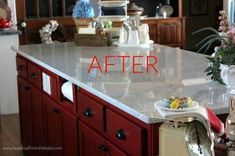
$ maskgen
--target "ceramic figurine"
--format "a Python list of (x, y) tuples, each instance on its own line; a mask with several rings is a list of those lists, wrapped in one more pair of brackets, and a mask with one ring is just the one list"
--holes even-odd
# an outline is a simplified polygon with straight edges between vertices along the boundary
[(43, 27), (39, 31), (41, 39), (41, 42), (44, 44), (48, 44), (53, 43), (52, 38), (51, 39), (52, 32), (56, 30), (58, 26), (59, 25), (57, 21), (53, 20), (51, 20), (48, 24)]

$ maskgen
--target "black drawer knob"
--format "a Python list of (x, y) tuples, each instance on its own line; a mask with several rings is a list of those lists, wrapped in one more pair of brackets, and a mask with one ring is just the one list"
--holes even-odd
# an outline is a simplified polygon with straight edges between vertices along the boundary
[(61, 113), (60, 112), (60, 110), (56, 108), (52, 108), (54, 109), (52, 111), (57, 114)]
[(84, 111), (84, 116), (88, 117), (92, 117), (93, 115), (92, 110), (89, 108)]
[(22, 71), (23, 69), (23, 65), (19, 65), (17, 68), (17, 71)]
[(36, 78), (36, 73), (31, 73), (31, 79), (35, 80)]
[(101, 151), (104, 152), (108, 151), (108, 148), (103, 144), (104, 145), (101, 145), (97, 148)]
[(124, 140), (126, 137), (125, 131), (123, 129), (119, 129), (116, 133), (116, 137), (121, 140)]
[(27, 92), (28, 91), (31, 89), (29, 86), (25, 86), (24, 88)]

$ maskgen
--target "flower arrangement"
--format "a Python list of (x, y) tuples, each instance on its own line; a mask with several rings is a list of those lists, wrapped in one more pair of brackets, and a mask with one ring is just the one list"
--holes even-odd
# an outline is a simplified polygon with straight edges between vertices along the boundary
[(89, 4), (89, 0), (78, 0), (75, 5), (73, 11), (72, 16), (74, 16), (72, 17), (76, 19), (79, 18), (90, 18), (94, 17), (95, 13), (94, 15), (94, 10), (92, 6)]
[(217, 30), (213, 28), (209, 27), (201, 29), (192, 34), (196, 34), (203, 31), (209, 31), (213, 32), (213, 33), (205, 38), (196, 45), (196, 46), (201, 45), (203, 46), (197, 51), (201, 51), (205, 49), (206, 52), (209, 49), (213, 43), (218, 42), (219, 42), (219, 46), (214, 47), (215, 52), (213, 53), (211, 57), (207, 57), (210, 63), (209, 67), (205, 70), (205, 71), (209, 77), (210, 76), (212, 80), (214, 80), (224, 84), (223, 80), (220, 75), (221, 71), (221, 64), (229, 66), (231, 65), (235, 65), (235, 24), (230, 25), (227, 17), (225, 13), (226, 12), (222, 10), (219, 17), (220, 23), (219, 29)]

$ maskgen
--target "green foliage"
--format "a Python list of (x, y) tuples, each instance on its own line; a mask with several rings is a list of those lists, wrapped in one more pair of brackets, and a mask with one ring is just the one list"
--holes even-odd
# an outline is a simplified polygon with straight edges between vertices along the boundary
[(205, 38), (196, 45), (196, 46), (200, 46), (201, 44), (201, 48), (197, 51), (199, 52), (203, 50), (205, 50), (205, 52), (209, 49), (214, 42), (218, 42), (218, 40), (221, 44), (219, 48), (218, 46), (217, 49), (213, 57), (207, 57), (207, 58), (210, 63), (209, 67), (205, 70), (205, 71), (209, 77), (210, 76), (211, 79), (219, 82), (220, 83), (224, 84), (223, 81), (220, 76), (220, 72), (221, 72), (220, 68), (220, 64), (224, 64), (229, 66), (231, 65), (235, 65), (235, 46), (233, 43), (233, 38), (229, 37), (225, 32), (225, 34), (218, 32), (216, 29), (208, 27), (199, 30), (193, 33), (194, 34), (200, 33), (204, 31), (210, 31), (214, 33), (210, 35)]
[(209, 59), (210, 64), (209, 66), (205, 71), (207, 74), (208, 77), (209, 75), (211, 79), (218, 82), (222, 84), (224, 84), (222, 79), (220, 75), (221, 69), (220, 70), (220, 65), (219, 61), (220, 63), (218, 56), (217, 58), (211, 57), (207, 57), (208, 61)]

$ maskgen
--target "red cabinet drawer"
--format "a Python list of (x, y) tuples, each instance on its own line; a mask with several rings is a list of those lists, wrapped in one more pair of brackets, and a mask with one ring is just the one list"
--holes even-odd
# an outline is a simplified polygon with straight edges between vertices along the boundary
[(77, 98), (78, 108), (78, 112), (80, 119), (86, 123), (94, 129), (102, 133), (103, 133), (104, 129), (104, 106), (100, 104), (96, 101), (85, 95), (79, 92), (78, 91)]
[(143, 155), (143, 145), (142, 147), (143, 139), (143, 128), (142, 128), (127, 120), (110, 110), (108, 108), (107, 110), (107, 134), (108, 138), (121, 148), (123, 150), (127, 152), (129, 154), (127, 155), (139, 156)]
[(19, 56), (17, 56), (16, 59), (16, 68), (19, 76), (21, 76), (25, 78), (27, 78), (27, 64), (26, 60), (25, 60)]
[(37, 87), (41, 89), (42, 85), (42, 82), (41, 69), (40, 69), (34, 65), (30, 63), (28, 63), (28, 79), (30, 83)]

